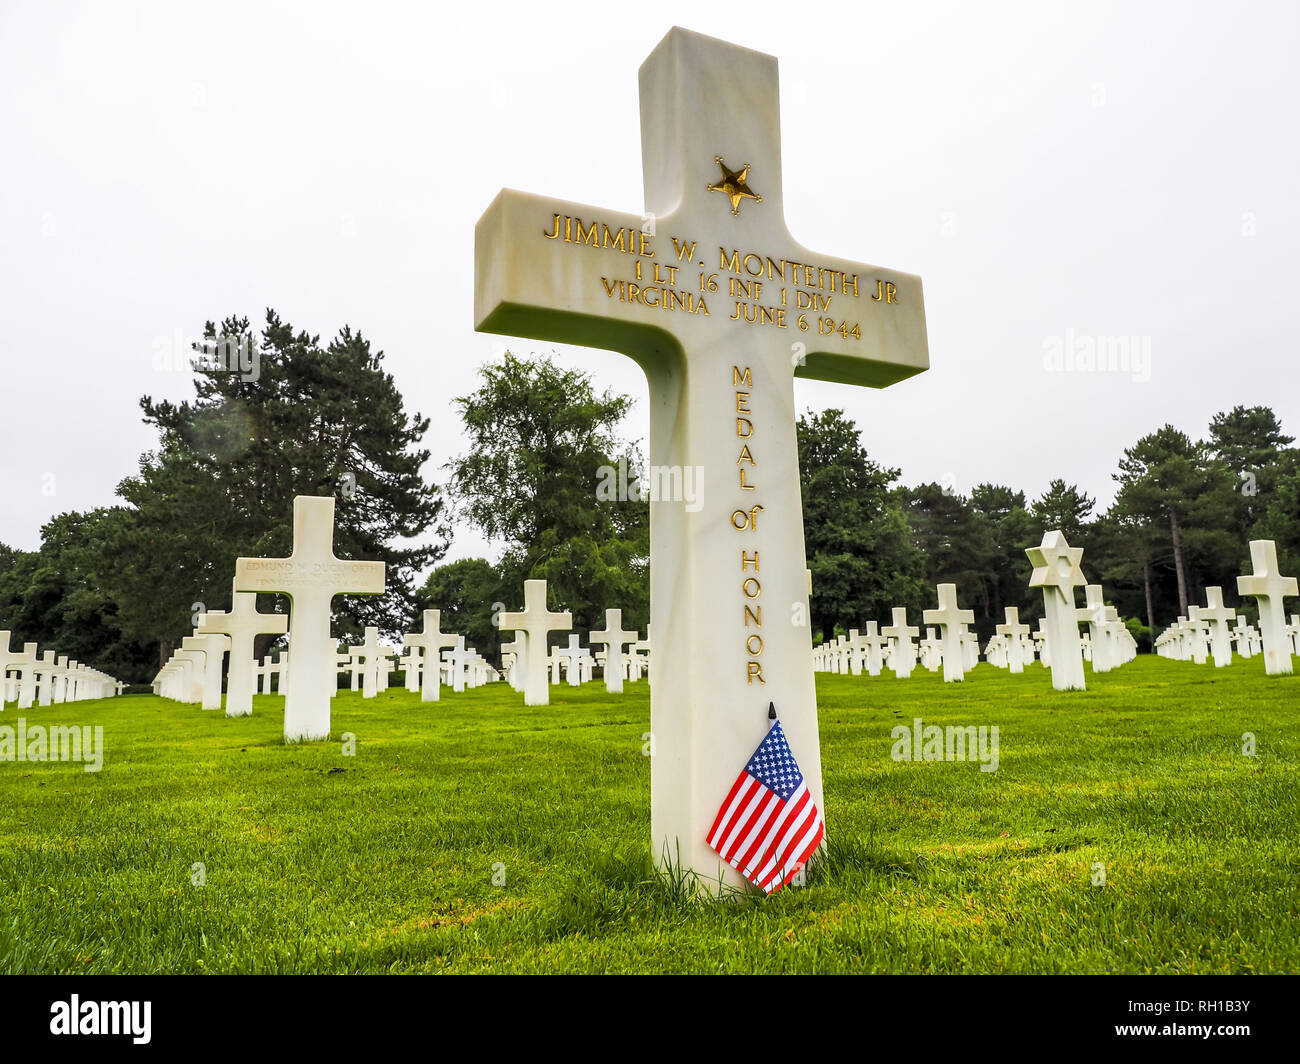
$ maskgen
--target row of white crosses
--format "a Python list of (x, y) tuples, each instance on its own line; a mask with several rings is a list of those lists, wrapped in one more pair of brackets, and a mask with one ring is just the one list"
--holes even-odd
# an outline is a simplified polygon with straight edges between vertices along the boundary
[(1237, 587), (1239, 595), (1256, 598), (1260, 624), (1258, 631), (1232, 608), (1225, 605), (1221, 587), (1206, 587), (1206, 605), (1189, 607), (1188, 616), (1181, 616), (1155, 640), (1155, 649), (1161, 656), (1203, 664), (1211, 658), (1217, 668), (1231, 664), (1234, 642), (1238, 654), (1247, 659), (1263, 652), (1266, 675), (1284, 675), (1292, 673), (1292, 655), (1300, 652), (1300, 615), (1292, 614), (1290, 625), (1285, 622), (1284, 599), (1300, 595), (1297, 578), (1281, 576), (1276, 556), (1276, 543), (1270, 540), (1257, 540), (1249, 543), (1253, 573), (1237, 577)]
[(284, 614), (259, 612), (256, 608), (256, 593), (238, 591), (237, 582), (232, 582), (232, 602), (230, 611), (207, 611), (199, 615), (192, 635), (183, 638), (181, 644), (155, 676), (152, 683), (155, 693), (176, 701), (200, 704), (203, 709), (221, 709), (223, 666), (228, 656), (228, 673), (226, 680), (225, 712), (228, 717), (246, 716), (252, 713), (252, 700), (259, 678), (267, 691), (272, 673), (278, 671), (283, 691), (285, 659), (273, 666), (255, 662), (254, 641), (259, 634), (281, 635), (287, 633), (289, 618)]
[(502, 664), (513, 687), (523, 693), (525, 704), (531, 706), (549, 705), (549, 684), (561, 682), (561, 672), (565, 673), (569, 684), (574, 686), (592, 678), (595, 667), (601, 666), (607, 693), (622, 693), (624, 680), (637, 680), (647, 666), (650, 647), (649, 633), (643, 641), (638, 630), (624, 630), (621, 609), (606, 609), (605, 629), (588, 632), (588, 644), (604, 647), (603, 651), (593, 654), (592, 649), (580, 647), (580, 637), (571, 633), (567, 646), (547, 652), (550, 632), (568, 632), (572, 625), (571, 612), (552, 612), (547, 605), (547, 582), (543, 579), (525, 580), (523, 611), (502, 613), (499, 623), (503, 631), (514, 632), (513, 640), (501, 643)]
[[(363, 698), (373, 698), (386, 689), (395, 649), (379, 642), (377, 627), (366, 627), (363, 642), (340, 655), (329, 635), (331, 603), (336, 594), (381, 594), (385, 585), (384, 562), (341, 561), (332, 553), (334, 498), (299, 496), (294, 501), (294, 545), (289, 559), (237, 559), (231, 612), (209, 611), (153, 681), (157, 693), (213, 709), (221, 708), (222, 659), (230, 654), (226, 701), (227, 716), (250, 714), (255, 686), (260, 680), (262, 693), (270, 693), (273, 678), (278, 676), (280, 693), (285, 696), (285, 737), (292, 740), (324, 738), (330, 731), (330, 704), (340, 672), (351, 673), (353, 690), (360, 686)], [(443, 678), (456, 692), (499, 678), (489, 664), (462, 637), (440, 632), (438, 610), (426, 610), (423, 616), (423, 631), (407, 634), (401, 665), (407, 691), (421, 691), (422, 701), (437, 701)], [(290, 651), (256, 665), (253, 659), (253, 641), (258, 634), (289, 635)], [(258, 613), (255, 603), (257, 592), (285, 594), (290, 600), (290, 615)]]
[(942, 584), (937, 587), (938, 607), (922, 613), (927, 635), (918, 643), (913, 640), (922, 630), (908, 624), (906, 608), (893, 607), (891, 624), (881, 627), (875, 621), (867, 622), (862, 631), (856, 629), (814, 649), (814, 669), (877, 677), (886, 666), (901, 680), (910, 677), (918, 661), (931, 672), (943, 668), (946, 682), (960, 681), (979, 659), (979, 646), (969, 626), (974, 622), (974, 612), (958, 607), (956, 584)]
[[(1009, 607), (985, 649), (985, 659), (1018, 675), (1037, 656), (1052, 673), (1053, 685), (1059, 690), (1084, 689), (1084, 659), (1090, 659), (1096, 672), (1108, 672), (1136, 656), (1136, 643), (1112, 607), (1105, 605), (1101, 585), (1086, 585), (1081, 568), (1082, 548), (1070, 548), (1060, 531), (1047, 532), (1040, 546), (1026, 550), (1034, 568), (1029, 587), (1043, 587), (1046, 614), (1037, 633), (1020, 621), (1018, 607)], [(868, 622), (863, 633), (855, 630), (813, 650), (814, 669), (877, 676), (886, 664), (901, 678), (910, 677), (918, 656), (912, 639), (920, 629), (908, 627), (905, 608), (893, 609), (893, 624), (877, 630), (876, 622)], [(922, 612), (926, 633), (919, 646), (919, 663), (932, 672), (942, 667), (945, 682), (960, 682), (979, 660), (980, 650), (973, 631), (974, 612), (959, 607), (955, 583), (937, 586), (937, 607)], [(1077, 607), (1074, 588), (1085, 586), (1085, 606)], [(1081, 637), (1079, 625), (1089, 629)]]
[(0, 630), (0, 711), (7, 702), (15, 702), (19, 709), (115, 696), (121, 693), (125, 685), (107, 674), (52, 650), (39, 651), (38, 642), (24, 643), (21, 651), (11, 651), (12, 636), (9, 630)]
[[(386, 585), (384, 562), (339, 560), (333, 553), (334, 497), (297, 496), (294, 501), (293, 550), (287, 559), (237, 559), (230, 612), (209, 611), (199, 616), (199, 625), (157, 674), (152, 685), (158, 694), (184, 702), (198, 702), (206, 709), (220, 709), (223, 658), (230, 656), (226, 703), (228, 717), (250, 714), (255, 685), (260, 678), (264, 692), (269, 690), (272, 673), (278, 673), (285, 704), (284, 734), (287, 740), (324, 739), (330, 730), (330, 699), (336, 689), (337, 655), (330, 633), (331, 601), (338, 594), (382, 594)], [(253, 664), (253, 641), (258, 634), (287, 634), (292, 650), (276, 663)], [(290, 614), (263, 614), (256, 611), (256, 593), (286, 594), (290, 601)]]
[[(1113, 608), (1104, 603), (1102, 585), (1088, 584), (1082, 570), (1083, 549), (1071, 547), (1059, 529), (1045, 532), (1041, 545), (1025, 550), (1033, 568), (1029, 586), (1041, 588), (1044, 598), (1044, 615), (1034, 636), (1041, 662), (1050, 671), (1054, 688), (1058, 690), (1082, 690), (1086, 688), (1084, 661), (1090, 658), (1094, 672), (1107, 672), (1134, 659), (1137, 651), (1136, 642)], [(1081, 586), (1085, 588), (1085, 604), (1081, 609), (1077, 604), (1075, 589)], [(1088, 629), (1081, 636), (1080, 624)]]

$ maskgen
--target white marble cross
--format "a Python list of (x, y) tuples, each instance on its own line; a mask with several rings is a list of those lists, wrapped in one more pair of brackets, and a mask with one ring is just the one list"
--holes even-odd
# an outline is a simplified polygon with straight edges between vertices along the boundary
[(646, 634), (644, 639), (638, 641), (629, 648), (638, 663), (638, 673), (643, 672), (648, 676), (649, 661), (652, 650), (651, 631), (651, 626), (647, 623)]
[(377, 653), (377, 687), (380, 692), (386, 691), (390, 683), (390, 675), (394, 661), (397, 657), (397, 653), (391, 645), (381, 644)]
[(996, 633), (1007, 638), (1006, 653), (1006, 664), (1011, 674), (1023, 674), (1025, 640), (1029, 637), (1031, 630), (1030, 626), (1020, 621), (1018, 607), (1010, 606), (1004, 608), (1005, 623), (996, 626)]
[(220, 709), (222, 700), (222, 666), (224, 655), (231, 641), (225, 635), (207, 634), (199, 634), (196, 628), (195, 635), (182, 638), (182, 649), (202, 653), (203, 659), (199, 679), (201, 686), (200, 704), (202, 709)]
[(859, 638), (859, 644), (863, 655), (862, 659), (869, 676), (874, 677), (879, 676), (883, 666), (883, 653), (889, 638), (879, 630), (877, 621), (867, 621)]
[(1188, 616), (1185, 627), (1189, 642), (1191, 657), (1194, 663), (1202, 665), (1206, 662), (1209, 651), (1209, 639), (1210, 627), (1208, 623), (1202, 619), (1199, 606), (1191, 605), (1188, 611)]
[[(67, 701), (68, 687), (71, 670), (69, 666), (69, 658), (65, 655), (60, 655), (57, 660), (57, 667), (53, 696), (55, 704)], [(0, 643), (0, 648), (7, 644)], [(1, 637), (6, 633), (0, 633)]]
[(354, 654), (361, 656), (364, 660), (362, 671), (362, 698), (369, 699), (377, 696), (381, 671), (386, 665), (386, 661), (381, 661), (382, 649), (379, 643), (377, 626), (367, 626), (364, 630), (364, 639), (361, 645), (350, 646), (349, 650)]
[(892, 612), (892, 624), (882, 627), (881, 634), (890, 640), (892, 645), (891, 667), (896, 677), (900, 679), (909, 678), (915, 666), (917, 658), (917, 644), (912, 640), (920, 634), (920, 628), (909, 626), (907, 622), (907, 612), (905, 607), (893, 607)]
[(45, 651), (34, 668), (38, 684), (38, 705), (43, 706), (48, 706), (52, 704), (55, 678), (58, 673), (58, 668), (55, 651)]
[(569, 611), (551, 612), (547, 606), (547, 582), (543, 579), (530, 579), (525, 581), (525, 608), (520, 612), (511, 612), (500, 614), (500, 628), (526, 634), (527, 642), (524, 657), (524, 705), (541, 706), (549, 704), (549, 687), (547, 673), (547, 633), (551, 631), (566, 631), (572, 627), (572, 616)]
[(252, 712), (254, 649), (256, 636), (264, 634), (281, 635), (287, 633), (289, 619), (286, 614), (259, 612), (256, 607), (256, 594), (236, 591), (232, 580), (232, 603), (230, 611), (209, 611), (201, 616), (197, 631), (201, 634), (222, 634), (228, 636), (230, 641), (226, 699), (226, 717), (247, 716)]
[(397, 670), (403, 675), (403, 688), (410, 693), (417, 693), (420, 689), (421, 658), (419, 648), (404, 640), (403, 649), (397, 660)]
[(424, 609), (422, 613), (422, 631), (418, 633), (409, 633), (404, 637), (406, 644), (420, 648), (422, 653), (421, 694), (422, 702), (438, 701), (440, 697), (440, 662), (442, 649), (456, 646), (457, 636), (440, 631), (440, 609)]
[(930, 672), (938, 671), (942, 662), (942, 642), (936, 632), (935, 628), (927, 627), (925, 637), (921, 640), (920, 649), (920, 656), (921, 664)]
[(525, 633), (517, 632), (513, 640), (500, 643), (500, 651), (504, 667), (508, 655), (510, 662), (508, 679), (512, 688), (522, 694), (524, 689), (525, 666), (527, 647), (527, 637)]
[(964, 680), (965, 668), (965, 655), (962, 644), (962, 637), (966, 625), (974, 622), (974, 611), (958, 608), (956, 584), (946, 583), (937, 586), (938, 608), (923, 611), (923, 624), (939, 626), (941, 632), (942, 662), (945, 682), (960, 682)]
[(10, 630), (0, 630), (0, 710), (9, 698), (9, 682), (7, 678), (8, 671), (18, 667), (24, 656), (22, 652), (15, 652), (11, 650), (12, 635)]
[(1085, 606), (1077, 610), (1076, 617), (1078, 622), (1088, 625), (1091, 657), (1094, 672), (1101, 673), (1110, 671), (1115, 664), (1110, 626), (1118, 619), (1114, 608), (1105, 606), (1102, 585), (1088, 583), (1085, 587)]
[(443, 652), (442, 657), (449, 667), (451, 680), (450, 685), (455, 693), (462, 693), (465, 689), (467, 667), (471, 659), (472, 651), (467, 650), (464, 636), (457, 636), (451, 648)]
[(17, 671), (17, 705), (19, 709), (28, 709), (34, 705), (36, 694), (36, 682), (35, 671), (38, 666), (38, 642), (26, 642), (20, 655), (15, 655), (10, 667)]
[(1222, 587), (1212, 586), (1205, 589), (1207, 605), (1199, 608), (1199, 619), (1208, 626), (1212, 655), (1216, 667), (1225, 667), (1231, 664), (1232, 652), (1230, 624), (1236, 615), (1235, 609), (1224, 606)]
[(1043, 588), (1045, 608), (1044, 623), (1047, 651), (1042, 660), (1050, 667), (1053, 687), (1058, 690), (1085, 690), (1085, 682), (1081, 644), (1077, 618), (1074, 588), (1085, 585), (1086, 581), (1081, 568), (1083, 548), (1071, 548), (1059, 529), (1045, 532), (1040, 547), (1025, 549), (1033, 568), (1029, 586)]
[(1299, 595), (1296, 577), (1284, 577), (1280, 575), (1276, 554), (1276, 542), (1269, 540), (1250, 541), (1253, 574), (1237, 577), (1238, 594), (1257, 599), (1263, 643), (1266, 675), (1290, 674), (1293, 668), (1286, 631), (1283, 599)]
[[(181, 669), (177, 700), (188, 703), (202, 704), (204, 699), (204, 674), (206, 666), (206, 653), (202, 650), (184, 648), (184, 638), (180, 649), (172, 657), (180, 663)], [(70, 678), (69, 701), (75, 699), (75, 680)], [(75, 667), (76, 662), (72, 662), (69, 667)]]
[(579, 646), (580, 638), (578, 634), (574, 633), (569, 636), (567, 648), (558, 649), (559, 656), (566, 659), (565, 668), (568, 684), (572, 686), (579, 686), (582, 678), (582, 659), (590, 655), (590, 650)]
[(621, 609), (606, 609), (606, 628), (602, 631), (590, 631), (588, 637), (588, 642), (592, 645), (600, 644), (605, 647), (605, 664), (603, 669), (607, 693), (623, 693), (624, 658), (623, 645), (635, 643), (639, 638), (639, 632), (622, 630)]
[(285, 706), (284, 732), (286, 740), (325, 739), (330, 731), (330, 700), (337, 687), (332, 662), (335, 651), (330, 635), (331, 601), (337, 594), (383, 594), (385, 587), (385, 563), (378, 561), (347, 561), (338, 559), (333, 552), (334, 497), (297, 496), (294, 501), (294, 546), (289, 558), (273, 559), (239, 558), (236, 563), (236, 590), (248, 592), (273, 592), (288, 595), (291, 603), (289, 632), (292, 649)]
[[(699, 479), (708, 489), (699, 501), (663, 499), (651, 505), (651, 608), (661, 649), (650, 659), (651, 725), (657, 744), (651, 767), (651, 830), (654, 853), (711, 883), (745, 884), (706, 844), (708, 829), (734, 780), (768, 729), (767, 706), (773, 702), (813, 800), (824, 813), (814, 679), (806, 627), (790, 623), (791, 607), (809, 602), (796, 439), (795, 376), (882, 388), (929, 368), (921, 280), (916, 276), (806, 250), (791, 237), (784, 220), (777, 62), (769, 56), (674, 27), (639, 71), (645, 216), (504, 190), (476, 227), (475, 322), (478, 330), (624, 352), (644, 368), (650, 389), (650, 468)], [(539, 120), (555, 105), (537, 101)]]

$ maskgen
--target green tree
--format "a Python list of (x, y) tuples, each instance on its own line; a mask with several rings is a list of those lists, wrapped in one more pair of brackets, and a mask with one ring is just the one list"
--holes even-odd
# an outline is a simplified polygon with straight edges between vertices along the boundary
[(1066, 485), (1064, 479), (1051, 480), (1048, 490), (1031, 504), (1030, 511), (1038, 527), (1036, 543), (1041, 541), (1041, 536), (1045, 531), (1060, 530), (1072, 546), (1084, 545), (1084, 532), (1095, 505), (1095, 499), (1085, 494), (1075, 485)]
[[(448, 488), (460, 516), (505, 547), (499, 566), (506, 607), (521, 608), (523, 579), (546, 578), (551, 605), (572, 611), (576, 627), (603, 627), (605, 608), (622, 608), (624, 623), (644, 627), (648, 620), (649, 507), (644, 499), (601, 490), (610, 483), (610, 471), (624, 468), (629, 487), (636, 479), (640, 456), (616, 434), (632, 400), (606, 391), (597, 395), (587, 374), (558, 367), (550, 357), (517, 358), (508, 351), (500, 363), (482, 366), (482, 386), (457, 400), (467, 435), (468, 451), (448, 463)], [(683, 505), (666, 500), (655, 505)]]
[(154, 647), (132, 639), (124, 633), (116, 603), (105, 589), (104, 574), (116, 567), (115, 540), (120, 517), (119, 509), (101, 509), (85, 513), (66, 513), (56, 516), (41, 529), (42, 545), (36, 552), (16, 552), (0, 547), (0, 629), (11, 629), (14, 646), (30, 642), (101, 670), (127, 682), (140, 683), (150, 679), (157, 665)]
[[(341, 596), (335, 600), (336, 622), (345, 637), (358, 636), (367, 624), (396, 635), (414, 612), (414, 574), (443, 555), (446, 542), (398, 546), (399, 542), (442, 532), (437, 523), (444, 503), (420, 475), (429, 452), (418, 447), (429, 422), (418, 414), (408, 414), (391, 376), (382, 369), (383, 354), (346, 325), (329, 344), (293, 328), (268, 309), (260, 343), (244, 317), (206, 325), (204, 359), (195, 365), (195, 399), (178, 404), (142, 398), (144, 419), (161, 433), (158, 449), (141, 457), (139, 473), (122, 481), (118, 492), (128, 504), (119, 529), (119, 562), (107, 578), (131, 637), (159, 641), (162, 657), (189, 627), (193, 602), (212, 608), (228, 608), (235, 559), (240, 556), (286, 556), (292, 548), (293, 498), (298, 495), (336, 495), (335, 550), (340, 557), (386, 561), (388, 591), (383, 597)], [(232, 372), (209, 357), (216, 351), (258, 351), (257, 372)]]
[(1284, 434), (1279, 420), (1271, 408), (1264, 406), (1246, 407), (1238, 404), (1227, 412), (1220, 412), (1212, 418), (1209, 428), (1209, 448), (1212, 455), (1223, 461), (1234, 475), (1249, 473), (1259, 474), (1275, 464), (1294, 439)]
[(975, 609), (980, 637), (985, 637), (993, 625), (992, 590), (997, 582), (994, 564), (998, 551), (991, 524), (967, 498), (936, 483), (927, 483), (902, 492), (907, 520), (916, 545), (921, 551), (925, 560), (926, 606), (933, 606), (934, 586), (940, 583), (956, 583), (962, 607)]
[(924, 560), (912, 541), (899, 501), (890, 490), (899, 470), (883, 468), (868, 457), (855, 424), (836, 408), (815, 414), (810, 411), (798, 419), (797, 428), (806, 557), (812, 575), (811, 626), (813, 638), (832, 639), (837, 626), (846, 630), (869, 620), (888, 620), (892, 606), (919, 608), (924, 596)]
[(500, 612), (505, 607), (501, 573), (489, 562), (481, 557), (454, 561), (434, 568), (417, 594), (418, 608), (439, 608), (441, 631), (465, 635), (467, 646), (474, 646), (485, 658), (496, 653), (500, 636), (496, 623)]
[(1032, 568), (1024, 551), (1042, 540), (1036, 520), (1027, 510), (1025, 493), (1003, 485), (979, 484), (971, 491), (971, 507), (986, 521), (993, 546), (986, 594), (987, 610), (986, 617), (995, 625), (1003, 622), (1005, 606), (1017, 606), (1026, 620), (1035, 615), (1034, 608), (1039, 597), (1030, 595), (1028, 586)]
[(1126, 449), (1115, 478), (1120, 485), (1114, 508), (1116, 518), (1131, 525), (1165, 527), (1171, 549), (1179, 615), (1186, 615), (1190, 600), (1189, 591), (1196, 583), (1191, 563), (1221, 582), (1236, 555), (1237, 537), (1231, 530), (1239, 500), (1225, 466), (1212, 458), (1209, 448), (1168, 424)]
[(1210, 423), (1208, 445), (1211, 456), (1221, 462), (1236, 490), (1236, 502), (1231, 526), (1241, 539), (1249, 538), (1251, 529), (1263, 514), (1277, 486), (1278, 478), (1289, 466), (1287, 457), (1294, 453), (1288, 449), (1294, 438), (1283, 434), (1280, 422), (1271, 408), (1264, 406), (1246, 407), (1238, 404), (1229, 411), (1216, 414)]
[[(1300, 451), (1288, 449), (1279, 459), (1273, 470), (1271, 487), (1259, 500), (1262, 504), (1262, 512), (1250, 535), (1249, 539), (1271, 539), (1276, 542), (1280, 568), (1286, 574), (1300, 573)], [(1249, 555), (1247, 543), (1240, 544), (1239, 559), (1240, 572), (1249, 571)]]

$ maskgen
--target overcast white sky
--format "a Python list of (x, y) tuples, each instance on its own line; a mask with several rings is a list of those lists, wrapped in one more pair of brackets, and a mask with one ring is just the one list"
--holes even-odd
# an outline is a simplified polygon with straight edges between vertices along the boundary
[[(6, 350), (0, 381), (0, 541), (31, 550), (52, 513), (105, 505), (154, 439), (138, 417), (138, 396), (188, 397), (189, 379), (153, 369), (156, 345), (233, 313), (260, 320), (267, 306), (326, 339), (348, 322), (381, 347), (409, 406), (432, 416), (430, 477), (462, 444), (449, 400), (475, 387), (476, 368), (508, 345), (472, 330), (473, 224), (502, 185), (620, 210), (642, 209), (636, 68), (674, 23), (777, 55), (781, 64), (786, 214), (791, 233), (810, 249), (917, 273), (925, 283), (932, 370), (885, 392), (800, 381), (800, 406), (843, 406), (862, 428), (868, 451), (912, 483), (948, 478), (961, 492), (986, 479), (1040, 492), (1058, 475), (1109, 501), (1120, 449), (1167, 420), (1198, 435), (1216, 410), (1267, 402), (1299, 436), (1300, 18), (1296, 3), (990, 3), (488, 4), (85, 4), (0, 1), (0, 331)], [(1073, 336), (1136, 336), (1150, 342), (1151, 374), (1047, 372), (1044, 345)], [(629, 434), (645, 437), (645, 381), (632, 362), (611, 353), (563, 348), (561, 358), (640, 401)], [(482, 552), (483, 544), (464, 530), (451, 557)]]

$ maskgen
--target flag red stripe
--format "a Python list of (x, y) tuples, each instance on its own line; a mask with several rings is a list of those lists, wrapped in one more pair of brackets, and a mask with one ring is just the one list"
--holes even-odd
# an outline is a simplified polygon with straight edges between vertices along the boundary
[(811, 797), (805, 786), (801, 786), (798, 799), (788, 804), (779, 823), (775, 824), (767, 840), (767, 845), (753, 865), (756, 875), (754, 881), (760, 885), (768, 879), (774, 863), (779, 863), (783, 854), (781, 843), (785, 840), (791, 829), (807, 817), (806, 809), (811, 805)]
[(731, 863), (736, 866), (748, 869), (752, 867), (751, 863), (756, 853), (760, 852), (768, 839), (772, 824), (780, 817), (783, 804), (778, 795), (769, 790), (770, 801), (766, 803), (762, 820), (755, 825), (736, 848), (736, 852), (740, 852), (739, 858)]
[(801, 787), (795, 794), (801, 794), (799, 798), (782, 804), (779, 813), (774, 816), (762, 841), (764, 845), (752, 855), (750, 866), (751, 878), (757, 883), (761, 882), (763, 876), (754, 874), (764, 871), (770, 862), (769, 858), (773, 849), (784, 832), (791, 817), (797, 815), (804, 802), (807, 791)]
[(784, 858), (782, 864), (776, 868), (764, 889), (769, 892), (782, 887), (796, 874), (819, 844), (824, 834), (824, 825), (814, 804), (812, 808), (813, 816), (806, 829), (800, 831), (791, 845), (787, 844), (783, 850)]
[(794, 877), (819, 846), (825, 834), (824, 824), (818, 818), (815, 831), (811, 840), (792, 863), (792, 868), (778, 886), (773, 886), (773, 890), (782, 888)]
[(792, 842), (807, 830), (805, 826), (820, 819), (819, 812), (805, 786), (789, 817), (781, 824), (781, 830), (774, 834), (773, 845), (764, 853), (764, 862), (759, 870), (757, 882), (766, 883), (775, 872), (782, 876), (789, 868), (789, 861), (792, 850)]
[(733, 800), (746, 781), (750, 778), (748, 772), (742, 770), (721, 806), (710, 831), (708, 839), (709, 845), (714, 846), (719, 827), (723, 820)]
[(770, 808), (779, 800), (773, 792), (760, 784), (762, 794), (761, 800), (728, 845), (723, 855), (735, 868), (739, 863), (738, 854), (745, 852), (756, 831), (760, 831), (768, 819)]
[(764, 789), (759, 781), (751, 777), (749, 784), (741, 793), (733, 804), (733, 811), (719, 834), (719, 841), (715, 849), (727, 856), (725, 851), (729, 851), (734, 841), (735, 835), (747, 814), (761, 801)]

